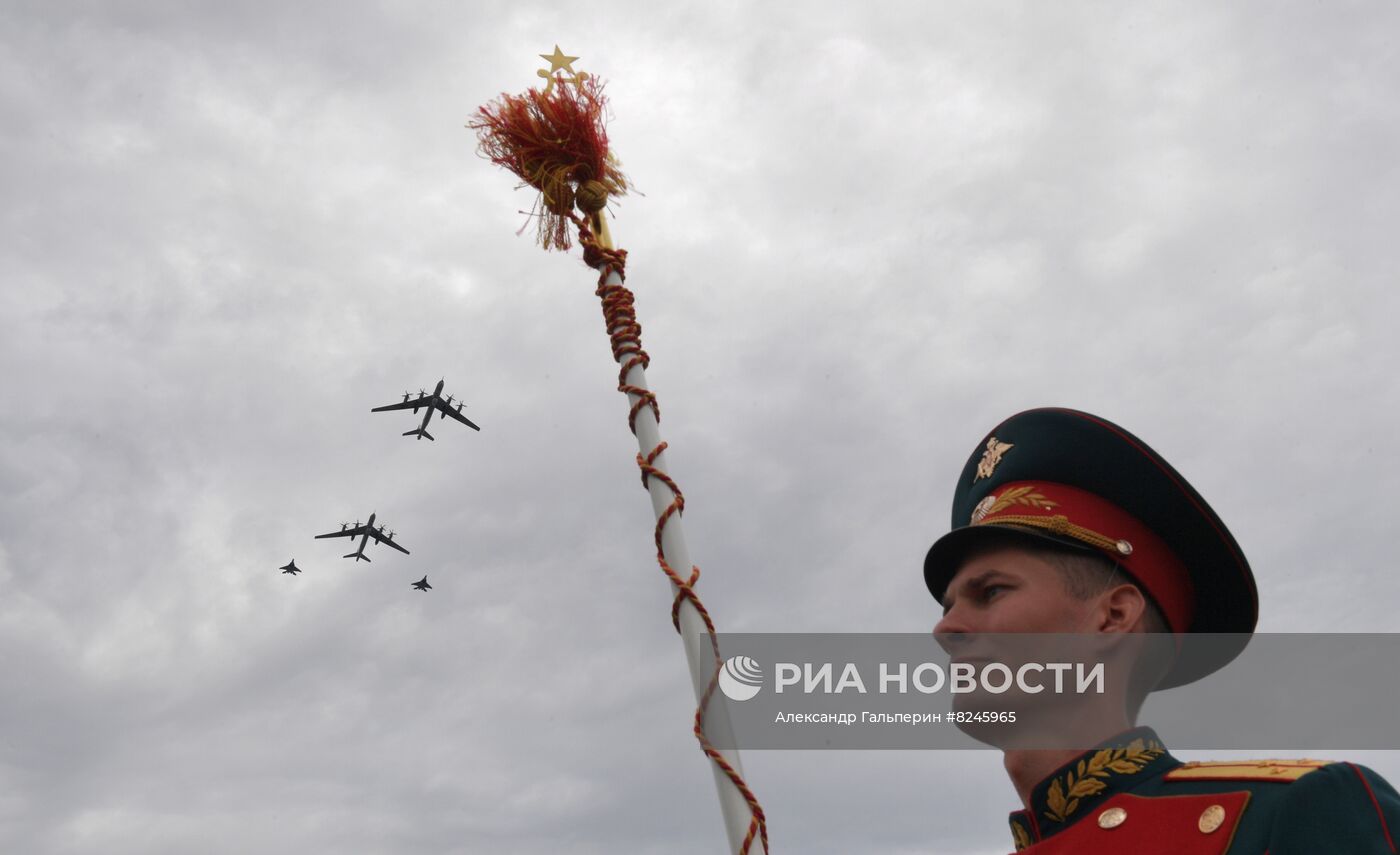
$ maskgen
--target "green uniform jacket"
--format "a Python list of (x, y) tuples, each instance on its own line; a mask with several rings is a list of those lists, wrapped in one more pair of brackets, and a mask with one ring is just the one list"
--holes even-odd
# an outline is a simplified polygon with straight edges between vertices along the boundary
[(1042, 781), (1033, 791), (1032, 810), (1015, 811), (1009, 819), (1017, 851), (1026, 855), (1315, 855), (1396, 855), (1400, 829), (1400, 795), (1381, 777), (1361, 765), (1309, 760), (1228, 761), (1217, 763), (1183, 763), (1170, 755), (1151, 729), (1139, 728), (1080, 756)]

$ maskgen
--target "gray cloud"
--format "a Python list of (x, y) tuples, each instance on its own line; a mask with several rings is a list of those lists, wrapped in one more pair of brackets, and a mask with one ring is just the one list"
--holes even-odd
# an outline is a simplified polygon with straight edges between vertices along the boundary
[[(950, 484), (978, 437), (1003, 416), (1037, 404), (1077, 405), (1127, 425), (1176, 463), (1229, 522), (1257, 568), (1264, 630), (1394, 631), (1387, 511), (1399, 468), (1385, 428), (1394, 423), (1396, 151), (1394, 15), (1368, 8), (971, 6), (564, 7), (207, 6), (10, 4), (0, 21), (1, 133), (0, 352), (7, 388), (0, 408), (0, 784), (0, 839), (20, 852), (714, 852), (724, 847), (709, 773), (688, 732), (693, 709), (606, 344), (589, 269), (515, 237), (530, 199), (476, 154), (465, 121), (480, 102), (528, 86), (554, 40), (611, 83), (614, 147), (642, 192), (615, 205), (676, 474), (688, 498), (685, 522), (707, 602), (726, 631), (922, 631), (935, 620), (916, 569), (929, 542), (945, 529)], [(1013, 794), (993, 754), (758, 754), (744, 757), (780, 852), (1003, 852)], [(412, 419), (367, 411), (444, 376), (482, 432), (441, 428), (433, 445), (399, 438)], [(313, 535), (377, 510), (413, 552), (354, 566)], [(1380, 752), (1362, 759), (1396, 780), (1400, 762)], [(292, 556), (306, 572), (293, 579), (275, 571)], [(426, 572), (436, 589), (422, 596), (407, 586)]]

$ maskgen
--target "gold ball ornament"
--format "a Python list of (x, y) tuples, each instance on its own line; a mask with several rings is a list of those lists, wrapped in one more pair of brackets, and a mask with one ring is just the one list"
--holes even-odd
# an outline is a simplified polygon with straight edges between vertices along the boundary
[(603, 210), (608, 200), (608, 193), (606, 187), (599, 181), (590, 179), (581, 183), (575, 194), (575, 202), (580, 210), (589, 214), (593, 214)]

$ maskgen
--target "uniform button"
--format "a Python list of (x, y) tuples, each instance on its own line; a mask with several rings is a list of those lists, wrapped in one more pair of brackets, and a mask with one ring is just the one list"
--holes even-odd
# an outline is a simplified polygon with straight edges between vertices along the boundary
[(1198, 822), (1198, 828), (1202, 833), (1209, 834), (1217, 830), (1224, 822), (1226, 814), (1224, 808), (1219, 805), (1211, 805), (1203, 811)]
[(1116, 828), (1126, 820), (1127, 816), (1126, 810), (1120, 807), (1112, 807), (1102, 812), (1098, 818), (1098, 823), (1101, 828), (1108, 829)]

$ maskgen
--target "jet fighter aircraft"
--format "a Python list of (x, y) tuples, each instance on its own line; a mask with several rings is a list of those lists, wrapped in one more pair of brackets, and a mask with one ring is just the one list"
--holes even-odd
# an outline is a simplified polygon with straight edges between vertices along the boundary
[(426, 574), (420, 582), (413, 583), (412, 587), (425, 592), (433, 587), (427, 582)]
[(411, 409), (416, 414), (420, 408), (427, 408), (419, 429), (404, 432), (403, 436), (415, 436), (420, 440), (424, 438), (435, 440), (426, 430), (435, 410), (441, 413), (441, 418), (451, 417), (475, 430), (481, 430), (478, 426), (461, 414), (465, 402), (458, 402), (455, 408), (452, 407), (452, 396), (448, 396), (444, 399), (441, 395), (445, 382), (445, 378), (440, 380), (432, 393), (425, 393), (421, 388), (417, 398), (413, 398), (405, 391), (403, 401), (374, 408), (370, 411), (375, 412)]
[(288, 574), (295, 575), (303, 571), (296, 567), (294, 558), (289, 564), (279, 568), (284, 575)]
[(340, 531), (333, 532), (315, 536), (315, 539), (343, 537), (361, 537), (358, 550), (342, 557), (358, 560), (371, 561), (364, 553), (364, 549), (371, 537), (378, 543), (386, 544), (405, 554), (410, 552), (392, 540), (393, 531), (387, 532), (382, 524), (376, 529), (374, 525), (376, 514), (372, 513), (364, 526), (357, 524), (354, 528), (348, 528), (343, 525)]

